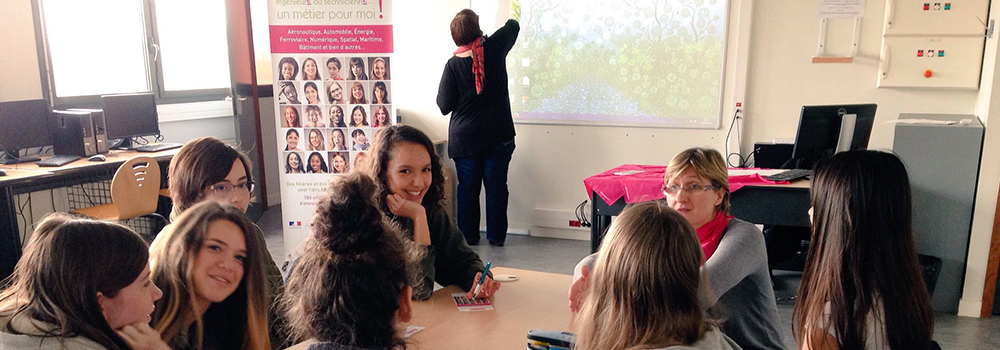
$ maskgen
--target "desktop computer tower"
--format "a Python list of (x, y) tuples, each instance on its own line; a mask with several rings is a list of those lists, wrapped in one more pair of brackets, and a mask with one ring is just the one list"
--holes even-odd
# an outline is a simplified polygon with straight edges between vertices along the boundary
[(107, 127), (103, 109), (92, 109), (74, 108), (69, 111), (81, 111), (90, 113), (93, 126), (93, 132), (97, 153), (105, 154), (109, 152), (109, 147), (110, 145), (107, 138)]
[(97, 145), (94, 137), (95, 133), (92, 118), (92, 113), (83, 111), (57, 110), (50, 113), (50, 132), (53, 142), (53, 152), (57, 155), (75, 155), (83, 157), (88, 157), (97, 154)]

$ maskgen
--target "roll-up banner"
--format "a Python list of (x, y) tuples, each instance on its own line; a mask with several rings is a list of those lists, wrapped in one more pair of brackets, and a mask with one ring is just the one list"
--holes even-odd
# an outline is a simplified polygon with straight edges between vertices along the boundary
[(293, 251), (308, 234), (316, 204), (334, 177), (351, 171), (365, 155), (372, 139), (379, 129), (395, 122), (392, 105), (393, 95), (391, 76), (393, 44), (391, 0), (269, 0), (268, 5), (270, 39), (274, 80), (275, 118), (278, 151), (284, 240), (286, 251)]

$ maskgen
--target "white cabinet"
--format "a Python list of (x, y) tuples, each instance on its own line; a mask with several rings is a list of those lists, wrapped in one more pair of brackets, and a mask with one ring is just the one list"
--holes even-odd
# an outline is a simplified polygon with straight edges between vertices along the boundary
[(986, 24), (989, 4), (989, 0), (976, 0), (941, 2), (930, 2), (907, 0), (887, 0), (877, 87), (882, 88), (927, 88), (976, 90), (979, 84), (985, 41)]
[(884, 32), (885, 36), (900, 35), (937, 35), (964, 34), (981, 35), (985, 33), (989, 3), (989, 0), (975, 0), (936, 2), (931, 2), (908, 0), (886, 0), (886, 16)]

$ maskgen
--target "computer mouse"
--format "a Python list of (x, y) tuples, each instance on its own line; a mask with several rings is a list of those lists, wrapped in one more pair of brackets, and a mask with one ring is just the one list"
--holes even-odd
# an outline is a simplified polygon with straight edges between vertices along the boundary
[(96, 154), (98, 155), (94, 155), (88, 158), (89, 161), (106, 161), (106, 156), (105, 156), (102, 154)]

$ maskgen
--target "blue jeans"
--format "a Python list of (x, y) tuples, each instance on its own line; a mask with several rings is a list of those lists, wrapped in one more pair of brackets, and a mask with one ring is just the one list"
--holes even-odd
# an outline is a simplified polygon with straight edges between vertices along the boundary
[(486, 200), (486, 215), (487, 239), (492, 242), (499, 243), (505, 242), (508, 227), (507, 210), (509, 193), (507, 183), (509, 164), (515, 147), (514, 139), (504, 143), (495, 149), (468, 157), (454, 158), (458, 178), (457, 199), (457, 223), (468, 244), (477, 244), (480, 240), (480, 201), (479, 197), (483, 183), (485, 184)]

